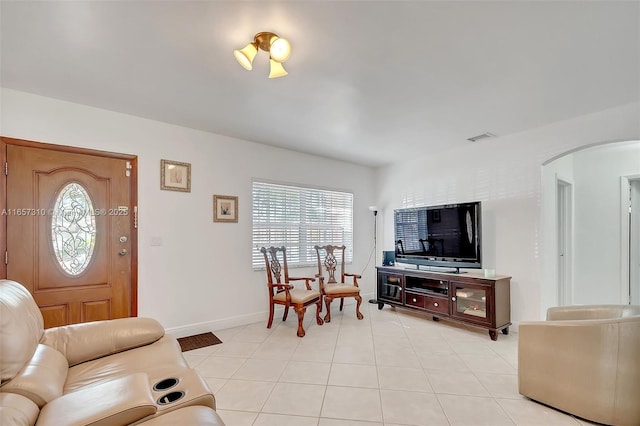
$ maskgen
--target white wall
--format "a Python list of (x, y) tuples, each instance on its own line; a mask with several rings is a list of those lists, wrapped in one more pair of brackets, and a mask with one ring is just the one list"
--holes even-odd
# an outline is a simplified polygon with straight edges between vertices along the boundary
[[(621, 176), (640, 176), (640, 142), (607, 145), (579, 151), (573, 154), (575, 186), (575, 236), (574, 303), (579, 304), (606, 303), (627, 303), (628, 287), (622, 288), (620, 284), (628, 271), (622, 271), (621, 262), (622, 256), (621, 213)], [(625, 220), (629, 218), (624, 214)]]
[[(374, 169), (304, 154), (136, 117), (6, 89), (1, 89), (0, 135), (55, 144), (90, 148), (138, 155), (139, 162), (139, 315), (154, 317), (178, 336), (200, 331), (213, 330), (259, 321), (266, 321), (268, 305), (265, 271), (251, 271), (251, 181), (255, 178), (351, 191), (354, 195), (354, 257), (352, 272), (361, 273), (367, 262), (373, 243), (373, 216), (367, 206), (374, 204)], [(160, 158), (192, 163), (192, 191), (188, 193), (159, 190)], [(238, 224), (212, 223), (212, 194), (235, 195), (239, 197), (239, 220)], [(363, 297), (374, 293), (374, 269), (371, 263), (363, 275)], [(150, 246), (153, 237), (162, 238), (161, 247)], [(296, 274), (313, 274), (314, 270), (296, 270)]]
[(377, 178), (377, 204), (381, 209), (379, 244), (383, 250), (393, 250), (393, 210), (402, 207), (479, 200), (483, 202), (483, 252), (485, 268), (495, 268), (497, 273), (512, 276), (511, 291), (512, 322), (516, 324), (523, 320), (542, 319), (547, 307), (554, 305), (557, 298), (556, 290), (543, 280), (541, 243), (546, 230), (542, 227), (541, 202), (542, 164), (553, 157), (581, 146), (610, 141), (632, 140), (640, 137), (640, 103), (634, 103), (520, 133), (468, 145), (441, 155), (430, 157), (427, 151), (408, 153), (408, 157), (416, 158), (380, 169)]

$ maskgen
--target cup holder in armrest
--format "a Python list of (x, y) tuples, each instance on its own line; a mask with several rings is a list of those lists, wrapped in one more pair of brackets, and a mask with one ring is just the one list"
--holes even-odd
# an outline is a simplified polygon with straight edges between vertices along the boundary
[(163, 391), (171, 388), (178, 384), (179, 380), (176, 378), (166, 378), (154, 384), (153, 389), (155, 391)]
[(172, 403), (179, 400), (184, 397), (185, 393), (186, 392), (180, 391), (173, 391), (158, 398), (157, 403), (162, 406), (165, 405)]

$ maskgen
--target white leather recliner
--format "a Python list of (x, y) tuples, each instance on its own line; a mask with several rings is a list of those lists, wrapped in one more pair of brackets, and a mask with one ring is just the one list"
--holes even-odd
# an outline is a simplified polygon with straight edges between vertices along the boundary
[(44, 426), (117, 425), (140, 424), (155, 426), (182, 424), (220, 426), (224, 424), (215, 411), (215, 399), (203, 379), (186, 364), (176, 339), (165, 334), (163, 327), (155, 320), (147, 318), (128, 318), (71, 325), (44, 330), (41, 312), (27, 289), (18, 283), (0, 279), (0, 425), (5, 426)]
[(573, 306), (550, 308), (547, 312), (547, 321), (523, 322), (519, 325), (518, 369), (519, 391), (524, 396), (588, 420), (609, 425), (630, 426), (640, 426), (640, 306), (618, 305), (593, 305), (589, 306)]

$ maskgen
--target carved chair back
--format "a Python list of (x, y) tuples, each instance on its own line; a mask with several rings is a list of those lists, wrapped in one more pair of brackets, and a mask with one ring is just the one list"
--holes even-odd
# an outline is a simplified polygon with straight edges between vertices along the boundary
[[(324, 284), (344, 283), (345, 265), (345, 254), (346, 246), (336, 246), (332, 245), (318, 246), (317, 245), (313, 247), (316, 249), (318, 265), (318, 274), (321, 276), (328, 276)], [(335, 277), (339, 277), (339, 280)]]
[(289, 284), (289, 279), (286, 252), (286, 247), (276, 247), (272, 246), (268, 248), (262, 247), (259, 251), (264, 255), (268, 284), (271, 290), (270, 293), (270, 298), (277, 293), (285, 291), (284, 288), (273, 287), (273, 284)]

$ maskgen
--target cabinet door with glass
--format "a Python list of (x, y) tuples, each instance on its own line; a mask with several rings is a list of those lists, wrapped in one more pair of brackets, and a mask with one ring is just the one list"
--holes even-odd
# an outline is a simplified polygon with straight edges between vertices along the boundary
[(491, 325), (493, 321), (492, 293), (492, 287), (489, 286), (450, 281), (451, 313), (452, 317), (463, 318), (469, 321)]
[[(377, 296), (380, 301), (385, 301), (394, 302), (401, 305), (403, 301), (403, 275), (383, 272), (379, 272), (378, 277), (378, 294)], [(379, 307), (381, 310), (381, 305), (379, 302)]]

